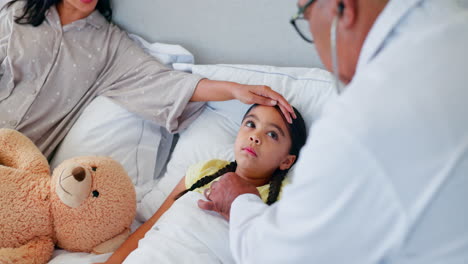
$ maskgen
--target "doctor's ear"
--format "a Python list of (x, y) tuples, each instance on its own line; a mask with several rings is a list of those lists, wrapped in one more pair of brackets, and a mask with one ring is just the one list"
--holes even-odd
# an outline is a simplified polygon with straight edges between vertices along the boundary
[(341, 24), (346, 28), (352, 27), (355, 23), (356, 22), (357, 14), (358, 0), (339, 0), (336, 7), (336, 11), (340, 19)]
[(343, 2), (339, 2), (338, 5), (338, 15), (341, 17), (343, 14), (345, 6)]

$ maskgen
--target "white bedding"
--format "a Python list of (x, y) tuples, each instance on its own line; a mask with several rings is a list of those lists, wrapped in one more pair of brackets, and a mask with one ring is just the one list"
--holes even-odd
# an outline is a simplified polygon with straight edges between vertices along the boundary
[(152, 263), (234, 263), (229, 247), (229, 229), (228, 222), (216, 213), (209, 212), (199, 209), (196, 202), (204, 197), (196, 192), (189, 192), (176, 201), (172, 206), (170, 210), (166, 212), (140, 242), (137, 249), (129, 255), (124, 263), (129, 264)]
[(69, 252), (64, 250), (55, 250), (53, 256), (52, 260), (48, 263), (51, 264), (85, 264), (98, 263), (106, 261), (107, 259), (111, 254), (111, 253), (107, 254), (97, 255), (86, 253)]

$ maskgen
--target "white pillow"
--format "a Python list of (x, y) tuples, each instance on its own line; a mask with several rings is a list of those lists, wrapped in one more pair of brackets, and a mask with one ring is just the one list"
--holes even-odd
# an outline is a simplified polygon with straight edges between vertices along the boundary
[[(191, 165), (198, 162), (215, 158), (230, 160), (234, 160), (233, 146), (242, 118), (249, 106), (235, 100), (224, 102), (209, 102), (201, 114), (186, 130), (181, 132), (179, 140), (174, 149), (162, 178), (157, 180), (152, 191), (146, 195), (140, 205), (138, 219), (142, 221), (147, 220), (159, 207), (166, 197), (185, 174), (186, 169)], [(241, 65), (193, 65), (192, 72), (214, 80), (224, 80), (247, 84), (263, 84), (268, 85), (282, 94), (291, 104), (297, 108), (302, 115), (308, 127), (317, 119), (325, 103), (336, 97), (332, 76), (329, 72), (320, 69), (302, 68), (284, 68), (269, 66)], [(294, 166), (290, 173), (294, 175)]]
[(167, 196), (173, 189), (184, 175), (189, 165), (215, 158), (230, 160), (234, 160), (233, 149), (233, 145), (239, 126), (234, 122), (226, 118), (206, 105), (199, 117), (185, 130), (179, 134), (179, 138), (162, 177), (156, 179), (152, 190), (146, 195), (138, 206), (137, 213), (137, 220), (144, 222), (151, 217), (164, 201)]
[(154, 176), (158, 176), (166, 162), (170, 151), (173, 136), (163, 128), (128, 111), (105, 97), (97, 97), (87, 107), (73, 126), (58, 148), (51, 163), (53, 169), (63, 161), (73, 157), (87, 155), (98, 155), (109, 156), (121, 163), (128, 173), (135, 185), (138, 201), (152, 188)]
[[(332, 75), (327, 71), (317, 68), (304, 68), (282, 67), (251, 65), (193, 65), (192, 72), (214, 80), (223, 80), (236, 82), (244, 84), (259, 85), (267, 85), (284, 96), (303, 116), (308, 128), (319, 115), (324, 103), (330, 99), (336, 96)], [(249, 106), (237, 101), (231, 101), (227, 102), (210, 102), (207, 104), (227, 117), (232, 118), (239, 124), (243, 115)]]
[(129, 34), (129, 37), (143, 49), (147, 53), (158, 59), (158, 61), (167, 66), (173, 68), (173, 64), (187, 64), (191, 65), (194, 64), (194, 58), (193, 54), (180, 45), (169, 44), (154, 42), (156, 43), (151, 43), (139, 36), (134, 34)]

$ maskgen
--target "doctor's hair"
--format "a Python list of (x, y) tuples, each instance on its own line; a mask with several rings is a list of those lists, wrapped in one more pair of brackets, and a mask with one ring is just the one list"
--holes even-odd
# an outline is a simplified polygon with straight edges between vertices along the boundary
[[(50, 7), (59, 3), (66, 0), (11, 0), (1, 9), (11, 7), (14, 3), (19, 2), (24, 2), (22, 14), (14, 19), (17, 24), (21, 24), (25, 25), (29, 24), (36, 27), (42, 24)], [(98, 0), (96, 8), (106, 19), (106, 20), (110, 22), (112, 18), (112, 11), (111, 7), (110, 0)]]
[[(288, 128), (291, 139), (291, 147), (289, 151), (290, 156), (295, 154), (296, 158), (293, 164), (298, 160), (300, 149), (305, 145), (307, 136), (306, 126), (303, 118), (296, 108), (292, 107), (297, 117), (296, 119), (293, 119), (292, 124), (289, 124), (283, 115), (280, 108), (277, 106), (273, 106), (281, 115)], [(237, 165), (236, 161), (233, 161), (213, 174), (205, 176), (197, 181), (189, 188), (183, 191), (176, 196), (175, 200), (179, 199), (183, 195), (188, 192), (204, 186), (219, 177), (229, 172), (235, 172)], [(292, 165), (289, 169), (283, 170), (277, 169), (273, 174), (269, 182), (270, 185), (268, 197), (266, 203), (270, 205), (276, 202), (280, 193), (283, 181)], [(244, 120), (251, 110), (258, 106), (258, 104), (253, 104), (244, 115), (243, 120)]]

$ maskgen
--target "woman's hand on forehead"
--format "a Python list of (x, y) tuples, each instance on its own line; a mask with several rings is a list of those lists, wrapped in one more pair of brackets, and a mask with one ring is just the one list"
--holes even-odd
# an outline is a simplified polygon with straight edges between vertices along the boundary
[(245, 85), (239, 84), (233, 92), (235, 98), (246, 104), (259, 104), (269, 106), (273, 106), (278, 105), (280, 108), (288, 123), (292, 123), (292, 118), (297, 118), (292, 107), (286, 99), (282, 95), (277, 92), (273, 90), (268, 86), (262, 85)]

